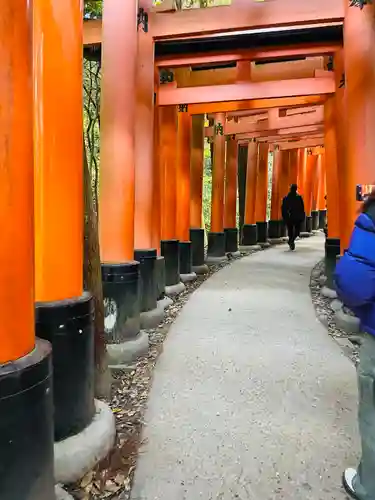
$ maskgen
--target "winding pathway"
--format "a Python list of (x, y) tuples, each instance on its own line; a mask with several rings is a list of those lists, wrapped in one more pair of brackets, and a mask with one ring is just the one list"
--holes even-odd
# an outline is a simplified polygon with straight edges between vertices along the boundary
[(347, 498), (341, 487), (341, 473), (346, 465), (355, 465), (358, 457), (358, 440), (356, 426), (356, 380), (354, 367), (316, 319), (310, 296), (309, 285), (311, 268), (323, 255), (323, 237), (317, 236), (297, 243), (297, 251), (292, 253), (282, 246), (238, 260), (210, 278), (192, 296), (171, 329), (156, 367), (144, 432), (144, 442), (139, 459), (132, 500), (334, 500)]

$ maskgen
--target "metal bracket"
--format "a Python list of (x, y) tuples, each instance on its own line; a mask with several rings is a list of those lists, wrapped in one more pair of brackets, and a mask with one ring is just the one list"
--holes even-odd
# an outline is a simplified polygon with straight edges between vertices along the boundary
[(178, 107), (178, 111), (181, 112), (187, 112), (188, 110), (188, 105), (186, 104), (179, 104)]
[(327, 71), (332, 71), (330, 72), (334, 71), (334, 60), (333, 56), (329, 56), (329, 58), (327, 64)]
[(174, 76), (173, 72), (167, 69), (161, 69), (159, 73), (159, 83), (161, 84), (172, 83), (174, 80)]
[(146, 33), (148, 33), (148, 13), (143, 9), (145, 8), (139, 8), (138, 11), (137, 21), (137, 25), (138, 29), (141, 25), (143, 31)]
[(221, 123), (217, 123), (216, 125), (215, 123), (215, 129), (214, 127), (215, 133), (215, 135), (224, 135), (224, 129), (222, 124)]

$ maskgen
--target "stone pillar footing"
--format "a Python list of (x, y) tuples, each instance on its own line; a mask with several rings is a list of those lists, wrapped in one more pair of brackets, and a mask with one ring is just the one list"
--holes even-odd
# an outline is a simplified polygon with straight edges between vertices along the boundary
[(161, 278), (157, 274), (156, 266), (157, 254), (156, 249), (139, 249), (134, 251), (134, 259), (140, 263), (140, 281), (141, 303), (140, 326), (143, 329), (149, 329), (156, 328), (164, 318), (164, 310), (157, 307), (158, 290), (157, 288), (156, 277)]
[(205, 269), (201, 266), (205, 266), (205, 232), (203, 228), (191, 228), (190, 231), (191, 251), (192, 257), (192, 271), (198, 274), (205, 274), (204, 272), (198, 273), (196, 268), (200, 268)]
[(238, 229), (236, 228), (226, 228), (224, 229), (225, 237), (225, 252), (228, 253), (234, 254), (239, 251), (238, 250)]
[(165, 291), (166, 296), (169, 297), (174, 297), (182, 293), (186, 288), (184, 284), (185, 283), (179, 282), (178, 284), (174, 285), (166, 286)]
[(103, 288), (105, 312), (105, 332), (107, 340), (107, 349), (110, 365), (124, 364), (135, 361), (138, 357), (147, 353), (148, 349), (148, 336), (140, 332), (140, 283), (139, 262), (133, 261), (129, 261), (118, 264), (102, 264), (102, 270)]
[(158, 256), (155, 263), (155, 277), (157, 293), (157, 300), (161, 300), (165, 295), (165, 261), (163, 256)]
[(49, 500), (54, 498), (53, 441), (53, 403), (52, 380), (52, 352), (51, 345), (46, 341), (37, 339), (35, 349), (29, 354), (10, 363), (0, 365), (0, 478), (1, 500)]
[(258, 237), (257, 229), (257, 225), (255, 224), (244, 224), (242, 228), (242, 234), (241, 247), (247, 247), (257, 245)]
[(55, 440), (58, 441), (81, 432), (89, 423), (92, 419), (95, 411), (94, 400), (94, 302), (91, 294), (86, 292), (80, 298), (51, 302), (36, 302), (36, 334), (51, 343), (53, 352), (53, 387)]
[(199, 266), (192, 266), (192, 271), (197, 275), (204, 275), (208, 273), (209, 271), (209, 269), (207, 265), (205, 264), (203, 264)]
[(113, 413), (107, 404), (101, 401), (96, 400), (94, 415), (88, 426), (79, 433), (55, 444), (54, 451), (54, 462), (55, 480), (57, 483), (70, 484), (79, 480), (109, 454), (114, 444), (116, 432), (115, 421)]
[(188, 274), (182, 274), (181, 273), (180, 278), (182, 282), (182, 283), (186, 283), (194, 281), (197, 279), (197, 274), (194, 272), (192, 272)]
[(218, 263), (226, 261), (225, 244), (225, 232), (210, 232), (208, 235), (208, 245), (207, 258), (206, 263)]

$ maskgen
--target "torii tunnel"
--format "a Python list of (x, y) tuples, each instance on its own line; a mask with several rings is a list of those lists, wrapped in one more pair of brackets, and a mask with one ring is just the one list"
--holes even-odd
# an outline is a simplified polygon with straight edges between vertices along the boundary
[[(93, 300), (83, 289), (83, 182), (82, 69), (83, 55), (101, 61), (102, 74), (100, 158), (99, 232), (104, 294), (107, 308), (106, 331), (110, 364), (130, 363), (149, 347), (144, 327), (164, 317), (158, 299), (181, 292), (185, 282), (207, 271), (207, 264), (219, 262), (243, 248), (276, 243), (286, 235), (281, 214), (281, 201), (295, 182), (306, 204), (305, 236), (327, 224), (326, 253), (335, 260), (347, 247), (358, 209), (357, 190), (375, 183), (372, 165), (375, 157), (375, 37), (373, 4), (362, 8), (348, 0), (287, 0), (267, 1), (233, 0), (230, 6), (174, 12), (169, 0), (154, 8), (151, 0), (105, 0), (102, 19), (84, 20), (81, 2), (64, 0), (12, 0), (3, 4), (0, 15), (1, 97), (0, 193), (1, 248), (0, 413), (15, 421), (0, 425), (0, 460), (9, 463), (0, 475), (1, 500), (49, 500), (53, 499), (53, 458), (50, 332), (74, 320), (74, 330), (91, 329)], [(204, 149), (207, 140), (211, 145), (212, 165), (211, 218), (207, 252), (202, 217)], [(92, 375), (88, 373), (85, 406), (81, 411), (83, 428), (94, 415)], [(25, 422), (21, 401), (26, 393), (34, 405)], [(91, 361), (93, 348), (91, 340), (79, 353)], [(63, 437), (71, 431), (57, 426)], [(272, 188), (270, 211), (268, 198), (270, 184)]]

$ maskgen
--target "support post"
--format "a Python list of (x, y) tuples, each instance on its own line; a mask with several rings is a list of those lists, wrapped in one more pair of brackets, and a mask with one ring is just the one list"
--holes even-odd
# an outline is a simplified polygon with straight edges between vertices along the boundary
[[(84, 199), (83, 178), (83, 122), (82, 118), (83, 14), (79, 3), (72, 5), (66, 2), (35, 0), (33, 6), (34, 101), (35, 221), (35, 267), (36, 331), (38, 336), (51, 342), (53, 349), (53, 384), (55, 440), (60, 441), (83, 431), (91, 422), (95, 414), (94, 393), (94, 305), (92, 296), (83, 290)], [(57, 101), (61, 107), (58, 114), (54, 110)], [(61, 86), (56, 84), (57, 67)], [(67, 32), (65, 22), (71, 27)], [(81, 329), (81, 335), (76, 334)]]
[(239, 145), (238, 150), (238, 187), (239, 209), (239, 221), (240, 237), (240, 241), (242, 244), (243, 233), (243, 229), (245, 217), (245, 208), (246, 186), (246, 176), (247, 166), (248, 148), (248, 144), (244, 145)]
[(312, 208), (311, 212), (312, 222), (312, 230), (314, 231), (318, 230), (319, 226), (319, 214), (318, 205), (319, 185), (319, 181), (321, 173), (322, 167), (321, 169), (322, 163), (322, 155), (318, 154), (317, 156), (315, 169), (313, 173), (312, 192)]
[(268, 246), (268, 230), (267, 211), (268, 189), (268, 155), (269, 147), (267, 143), (259, 143), (258, 164), (257, 168), (258, 170), (256, 188), (256, 199), (255, 218), (257, 226), (258, 238), (258, 242), (263, 246)]
[(238, 147), (236, 139), (228, 136), (227, 141), (226, 168), (225, 183), (225, 203), (224, 224), (224, 228), (226, 244), (226, 252), (234, 255), (238, 255), (238, 239), (237, 216), (237, 174), (238, 152)]
[(304, 199), (305, 210), (306, 216), (306, 232), (305, 236), (311, 235), (312, 231), (312, 210), (313, 188), (313, 181), (317, 164), (317, 156), (311, 153), (313, 152), (308, 152), (306, 162), (306, 173), (304, 189), (305, 194)]
[(0, 452), (0, 496), (2, 500), (50, 500), (54, 499), (52, 372), (51, 346), (47, 341), (35, 339), (34, 289), (34, 225), (33, 172), (33, 123), (32, 119), (33, 97), (31, 84), (32, 78), (32, 53), (30, 49), (32, 41), (31, 9), (29, 0), (14, 0), (3, 5), (0, 14), (0, 107), (1, 111), (0, 182), (1, 189), (0, 204), (0, 219), (2, 231), (0, 250), (0, 285), (3, 313), (0, 328)]
[(135, 173), (135, 124), (137, 57), (138, 36), (137, 31), (137, 2), (124, 2), (120, 0), (114, 0), (104, 5), (102, 27), (102, 86), (101, 119), (101, 174), (99, 212), (101, 256), (103, 263), (103, 288), (105, 300), (105, 328), (109, 344), (107, 348), (111, 363), (115, 365), (131, 362), (148, 351), (148, 336), (140, 331), (139, 263), (134, 260)]
[(258, 145), (254, 139), (248, 143), (247, 153), (248, 152), (247, 158), (246, 181), (245, 204), (244, 224), (242, 230), (242, 239), (241, 244), (243, 248), (249, 248), (256, 246), (258, 241), (256, 220), (255, 217), (256, 191), (258, 168), (257, 170), (258, 156)]
[(318, 199), (319, 221), (319, 229), (325, 229), (326, 225), (326, 211), (327, 213), (326, 206), (326, 168), (325, 153), (325, 149), (323, 149), (321, 156), (320, 170), (319, 177)]
[(192, 258), (192, 271), (198, 274), (207, 274), (208, 268), (204, 262), (205, 258), (205, 252), (204, 248), (205, 240), (205, 232), (202, 226), (203, 192), (204, 147), (204, 115), (192, 115), (192, 122), (191, 162), (190, 167), (191, 182), (190, 187), (191, 191), (190, 198), (190, 234)]
[(344, 123), (346, 130), (344, 137), (346, 148), (346, 162), (344, 166), (342, 181), (342, 195), (346, 202), (346, 207), (342, 204), (344, 211), (341, 215), (341, 225), (343, 237), (342, 247), (344, 251), (348, 246), (351, 232), (360, 207), (355, 198), (356, 184), (374, 184), (373, 164), (375, 151), (375, 144), (373, 140), (375, 127), (375, 77), (372, 62), (374, 58), (375, 44), (374, 17), (374, 4), (369, 4), (364, 6), (362, 10), (355, 7), (350, 7), (346, 1), (346, 7), (344, 28), (345, 106), (345, 116)]
[(215, 116), (215, 123), (214, 146), (212, 177), (211, 223), (211, 228), (208, 237), (208, 246), (207, 261), (210, 263), (218, 263), (222, 262), (226, 259), (225, 250), (224, 215), (224, 190), (225, 168), (225, 141), (224, 130), (226, 118), (225, 113), (217, 113)]
[(336, 131), (335, 108), (334, 98), (332, 97), (326, 101), (324, 108), (325, 122), (325, 150), (327, 194), (328, 236), (326, 242), (326, 256), (325, 261), (327, 281), (327, 286), (333, 289), (333, 275), (336, 264), (336, 256), (340, 254), (340, 222), (339, 199), (339, 193), (338, 189), (339, 181), (338, 177), (337, 152)]
[(279, 239), (282, 235), (282, 227), (283, 227), (281, 215), (281, 202), (282, 204), (280, 185), (282, 153), (277, 147), (274, 152), (272, 179), (271, 207), (271, 217), (269, 223), (269, 236), (271, 240), (275, 240)]

